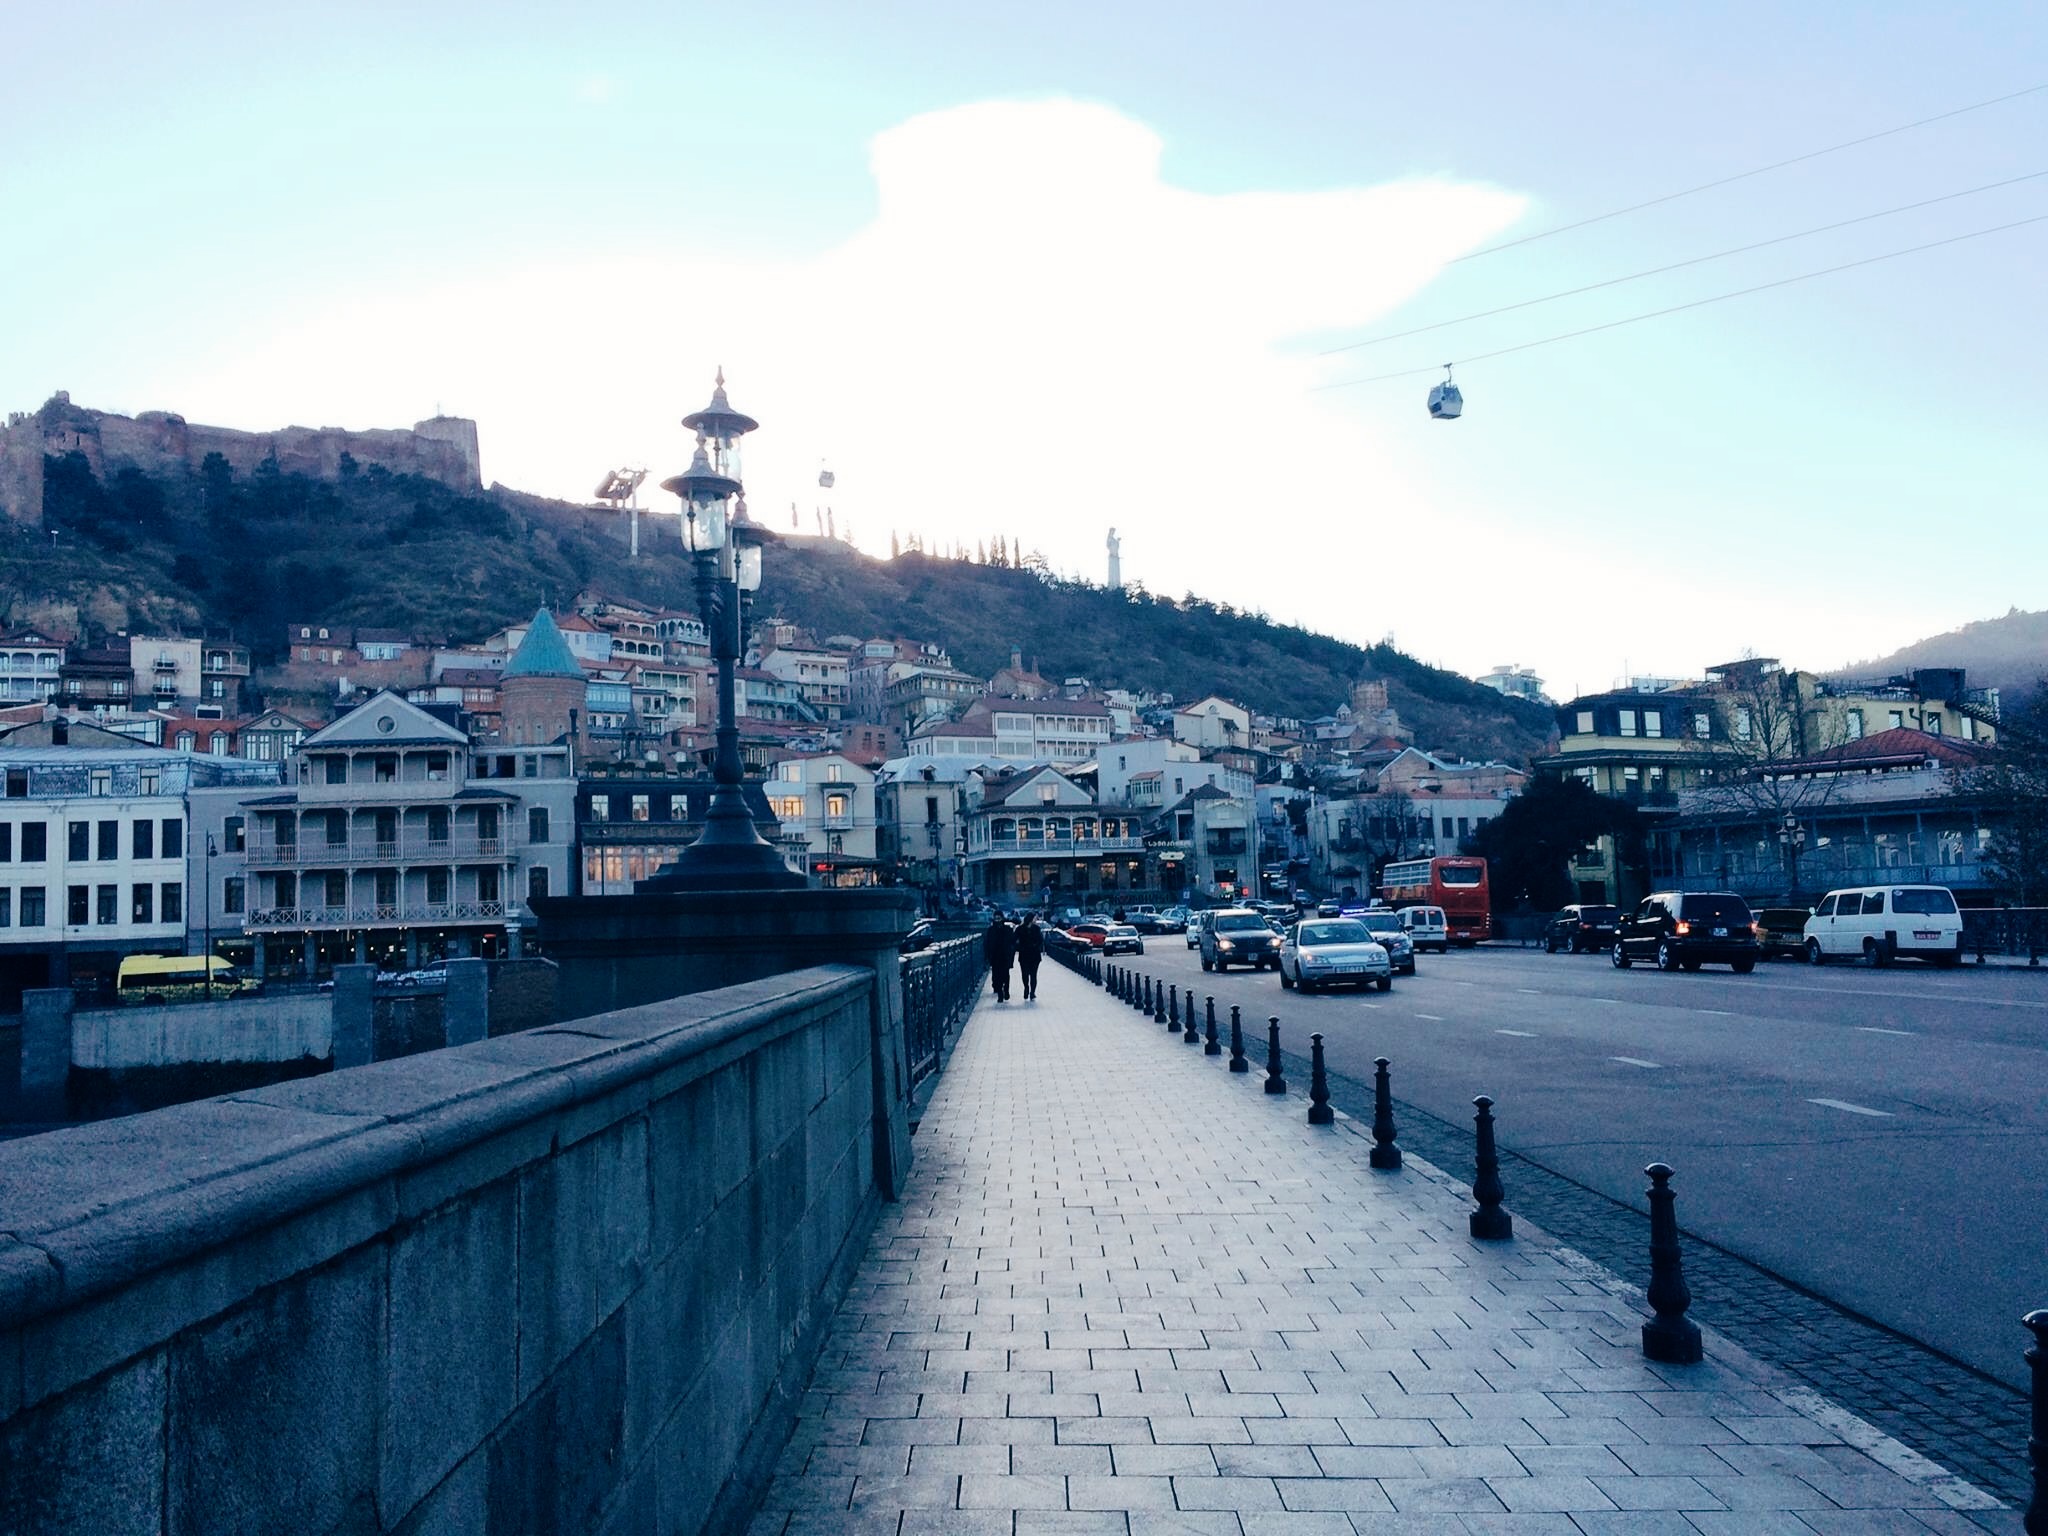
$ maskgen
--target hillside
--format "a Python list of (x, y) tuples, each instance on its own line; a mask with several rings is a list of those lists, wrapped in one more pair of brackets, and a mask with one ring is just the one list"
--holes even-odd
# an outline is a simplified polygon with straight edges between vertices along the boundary
[[(398, 626), (432, 638), (468, 639), (587, 590), (625, 601), (692, 609), (691, 571), (670, 519), (643, 518), (641, 561), (624, 560), (624, 523), (610, 514), (506, 491), (467, 492), (418, 476), (344, 464), (331, 481), (263, 468), (243, 477), (214, 456), (195, 474), (151, 474), (124, 468), (103, 485), (80, 455), (45, 460), (43, 531), (9, 524), (0, 539), (0, 622), (41, 624), (72, 635), (139, 629), (234, 631), (263, 662), (279, 655), (287, 623), (305, 621)], [(1363, 648), (1216, 604), (1061, 582), (1034, 571), (910, 554), (879, 561), (833, 541), (802, 538), (771, 551), (757, 614), (781, 614), (821, 635), (900, 636), (941, 641), (965, 670), (987, 676), (1019, 648), (1047, 677), (1086, 676), (1099, 685), (1163, 691), (1183, 700), (1220, 692), (1259, 710), (1305, 718), (1331, 713), (1361, 680), (1385, 681), (1390, 701), (1426, 746), (1463, 755), (1523, 761), (1544, 746), (1550, 714), (1383, 646)]]
[(1996, 687), (2010, 700), (2032, 694), (2048, 674), (2048, 611), (2024, 611), (2014, 608), (2002, 617), (1970, 623), (1957, 630), (1917, 641), (1891, 654), (1844, 669), (1846, 676), (1894, 675), (1919, 667), (1965, 667), (1972, 687)]

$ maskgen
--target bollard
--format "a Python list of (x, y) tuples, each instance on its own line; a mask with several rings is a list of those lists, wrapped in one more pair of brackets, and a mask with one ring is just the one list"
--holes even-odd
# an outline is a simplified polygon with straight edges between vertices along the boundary
[(1312, 1125), (1328, 1125), (1334, 1123), (1334, 1112), (1331, 1106), (1324, 1059), (1323, 1037), (1321, 1033), (1311, 1033), (1311, 1083), (1309, 1096), (1311, 1101), (1307, 1121)]
[(1193, 992), (1190, 990), (1186, 997), (1183, 1041), (1187, 1044), (1198, 1044), (1201, 1038)]
[(1231, 1073), (1242, 1074), (1249, 1071), (1248, 1059), (1245, 1052), (1239, 1005), (1231, 1005), (1231, 1045), (1228, 1069)]
[(1263, 1089), (1267, 1094), (1278, 1095), (1287, 1093), (1287, 1084), (1282, 1073), (1279, 1020), (1277, 1016), (1269, 1016), (1267, 1075)]
[(1178, 986), (1174, 984), (1169, 989), (1169, 1002), (1168, 1017), (1169, 1027), (1176, 1032), (1180, 1030), (1181, 1023)]
[(1647, 1192), (1651, 1221), (1651, 1278), (1647, 1295), (1656, 1315), (1642, 1326), (1642, 1344), (1645, 1357), (1663, 1363), (1690, 1364), (1703, 1360), (1700, 1330), (1684, 1316), (1692, 1300), (1683, 1275), (1674, 1206), (1675, 1197), (1669, 1186), (1674, 1170), (1664, 1163), (1653, 1163), (1644, 1170), (1653, 1183)]
[(1155, 984), (1153, 990), (1153, 1022), (1162, 1025), (1167, 1023), (1166, 1006), (1166, 990), (1163, 984)]
[(1144, 978), (1143, 986), (1141, 1011), (1147, 1015), (1152, 1013), (1152, 993), (1153, 987), (1152, 978), (1148, 975)]
[(1375, 1058), (1375, 1105), (1372, 1132), (1375, 1145), (1369, 1155), (1369, 1165), (1376, 1170), (1388, 1171), (1399, 1170), (1403, 1165), (1401, 1152), (1395, 1141), (1396, 1132), (1393, 1118), (1388, 1058)]
[(1219, 1040), (1214, 996), (1209, 994), (1206, 998), (1206, 1041), (1204, 1052), (1206, 1056), (1216, 1056), (1221, 1054), (1222, 1048)]
[(1475, 1239), (1495, 1240), (1512, 1238), (1511, 1215), (1503, 1209), (1504, 1190), (1498, 1169), (1491, 1098), (1483, 1095), (1474, 1099), (1476, 1114), (1476, 1168), (1473, 1191), (1478, 1208), (1470, 1214), (1470, 1234)]
[(2023, 1357), (2031, 1372), (2032, 1412), (2028, 1451), (2032, 1472), (2032, 1493), (2022, 1524), (2027, 1536), (2048, 1536), (2048, 1310), (2034, 1310), (2021, 1320), (2035, 1338)]

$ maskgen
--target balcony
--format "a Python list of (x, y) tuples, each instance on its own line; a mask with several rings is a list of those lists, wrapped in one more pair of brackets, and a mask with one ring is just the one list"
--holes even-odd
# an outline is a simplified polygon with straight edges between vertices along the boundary
[(409, 863), (444, 863), (467, 860), (502, 860), (513, 856), (517, 846), (504, 837), (487, 838), (469, 834), (458, 834), (437, 840), (420, 833), (403, 835), (394, 840), (358, 836), (337, 844), (318, 838), (292, 843), (250, 843), (245, 852), (249, 867), (266, 869)]
[(841, 812), (837, 813), (827, 812), (822, 819), (822, 826), (829, 831), (849, 831), (855, 828), (856, 820), (852, 812)]
[(178, 668), (178, 664), (173, 658), (166, 656), (160, 656), (153, 663), (153, 672), (160, 677), (167, 674), (175, 674)]
[(342, 906), (279, 907), (253, 910), (246, 919), (245, 932), (370, 927), (396, 925), (447, 925), (504, 921), (515, 906), (502, 900), (460, 901), (437, 904), (373, 904)]
[(990, 857), (1033, 857), (1045, 854), (1085, 855), (1099, 853), (1142, 852), (1144, 847), (1142, 837), (1123, 837), (1008, 839), (991, 839), (985, 847), (975, 847), (973, 854)]

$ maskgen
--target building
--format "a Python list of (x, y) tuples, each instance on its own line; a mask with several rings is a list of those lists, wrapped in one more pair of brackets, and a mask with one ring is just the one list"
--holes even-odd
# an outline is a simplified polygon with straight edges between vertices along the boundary
[(1543, 680), (1531, 670), (1510, 663), (1495, 666), (1491, 671), (1478, 677), (1476, 681), (1507, 696), (1543, 703), (1550, 703), (1543, 692)]
[[(577, 787), (575, 817), (578, 895), (631, 894), (638, 882), (664, 870), (701, 834), (714, 783), (697, 772), (667, 771), (642, 763), (591, 764)], [(760, 834), (773, 843), (781, 833), (757, 781), (748, 780), (743, 791)]]
[(582, 737), (587, 721), (589, 679), (566, 637), (544, 607), (528, 625), (519, 627), (520, 639), (497, 679), (502, 743), (517, 747), (565, 742), (578, 749), (578, 756), (590, 755)]
[(876, 776), (877, 858), (894, 869), (897, 880), (933, 893), (959, 894), (965, 888), (966, 813), (978, 800), (985, 766), (962, 757), (912, 759), (899, 757), (884, 764)]
[(196, 712), (217, 713), (223, 716), (239, 716), (243, 711), (243, 693), (251, 673), (249, 648), (230, 641), (204, 641), (180, 637), (135, 635), (127, 639), (134, 696), (149, 699), (160, 709), (188, 705)]
[(68, 711), (111, 715), (129, 713), (135, 700), (133, 663), (126, 642), (116, 646), (68, 651), (61, 664), (56, 702)]
[(1148, 827), (1144, 841), (1157, 872), (1157, 884), (1171, 896), (1197, 892), (1221, 899), (1258, 892), (1259, 831), (1250, 797), (1238, 798), (1209, 783), (1195, 785), (1171, 804)]
[(966, 872), (969, 891), (1001, 902), (1085, 904), (1161, 893), (1144, 854), (1143, 817), (1133, 810), (1099, 805), (1095, 795), (1053, 766), (1041, 764), (984, 780), (981, 801), (966, 812)]
[(773, 765), (764, 788), (770, 810), (780, 827), (780, 841), (792, 868), (819, 875), (833, 875), (856, 864), (874, 867), (878, 859), (875, 772), (838, 752), (807, 756), (788, 756)]
[(557, 739), (476, 750), (462, 732), (387, 691), (373, 697), (304, 741), (287, 766), (286, 789), (244, 799), (236, 809), (220, 808), (221, 827), (194, 828), (230, 842), (226, 815), (241, 815), (248, 883), (243, 930), (254, 941), (253, 961), (261, 974), (319, 974), (337, 963), (373, 959), (413, 967), (425, 959), (518, 952), (529, 896), (560, 894), (570, 888), (576, 787), (568, 747)]
[(57, 694), (66, 650), (64, 643), (45, 633), (34, 629), (22, 629), (0, 637), (0, 705), (52, 700)]
[(1014, 762), (1078, 764), (1094, 760), (1111, 740), (1109, 711), (1101, 702), (1050, 697), (1032, 699), (992, 695), (977, 699), (953, 722), (932, 725), (905, 748), (911, 756), (961, 755), (994, 757)]
[(851, 686), (847, 656), (828, 650), (778, 644), (761, 656), (758, 669), (793, 686), (813, 721), (837, 722), (847, 717), (851, 706)]
[(1211, 695), (1177, 711), (1172, 718), (1173, 738), (1201, 750), (1210, 751), (1226, 748), (1248, 748), (1252, 742), (1252, 721), (1249, 711), (1220, 697)]
[(186, 945), (188, 794), (202, 786), (276, 784), (279, 768), (132, 745), (71, 745), (60, 721), (48, 746), (0, 746), (0, 1010), (14, 1011), (24, 988), (72, 986), (93, 995), (110, 996), (121, 957), (136, 953), (183, 953)]

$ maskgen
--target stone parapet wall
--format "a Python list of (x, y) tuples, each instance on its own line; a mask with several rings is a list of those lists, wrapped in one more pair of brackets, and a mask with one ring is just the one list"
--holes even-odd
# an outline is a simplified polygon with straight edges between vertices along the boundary
[(132, 1118), (0, 1144), (0, 1531), (173, 1535), (206, 1531), (697, 1531), (735, 1526), (765, 1474), (875, 1213), (877, 973), (867, 966), (830, 965)]

